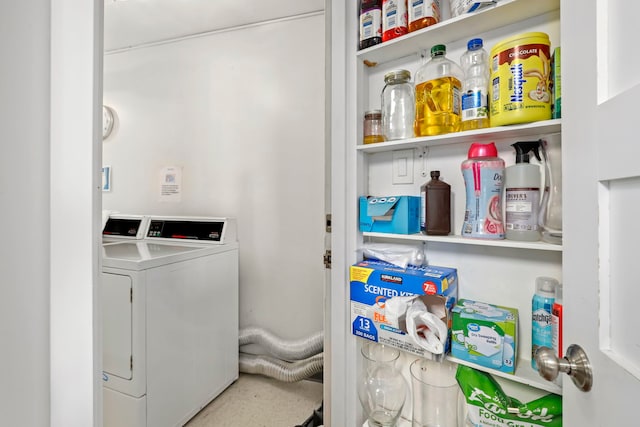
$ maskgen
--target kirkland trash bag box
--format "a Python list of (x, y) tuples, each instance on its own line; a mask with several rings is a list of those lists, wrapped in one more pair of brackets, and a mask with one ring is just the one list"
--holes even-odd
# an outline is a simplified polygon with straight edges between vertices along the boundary
[(422, 357), (433, 358), (434, 354), (446, 354), (450, 347), (450, 332), (451, 318), (450, 311), (455, 304), (457, 297), (457, 270), (453, 268), (432, 266), (424, 267), (409, 266), (404, 269), (381, 260), (364, 260), (350, 267), (350, 289), (352, 334), (356, 336), (393, 347)]
[(359, 227), (361, 232), (373, 232), (403, 234), (412, 234), (420, 232), (420, 197), (414, 196), (399, 196), (369, 197), (361, 196), (359, 200)]

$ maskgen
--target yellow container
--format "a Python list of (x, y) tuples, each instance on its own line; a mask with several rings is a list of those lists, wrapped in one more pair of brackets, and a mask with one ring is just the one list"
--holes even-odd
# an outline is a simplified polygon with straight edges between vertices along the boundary
[(490, 54), (491, 62), (491, 82), (489, 91), (490, 99), (490, 120), (491, 126), (497, 126), (551, 119), (551, 95), (549, 90), (550, 54), (550, 42), (547, 34), (540, 32), (532, 32), (517, 35), (502, 41), (493, 47)]

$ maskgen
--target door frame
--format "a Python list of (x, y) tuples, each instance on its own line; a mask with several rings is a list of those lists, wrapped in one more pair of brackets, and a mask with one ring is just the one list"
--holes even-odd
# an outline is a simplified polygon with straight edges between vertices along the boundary
[(102, 119), (103, 1), (81, 2), (70, 0), (52, 0), (50, 12), (50, 201), (50, 330), (50, 426), (55, 427), (71, 427), (102, 426), (102, 350), (98, 303), (98, 285), (100, 266), (101, 182), (102, 142), (101, 125)]

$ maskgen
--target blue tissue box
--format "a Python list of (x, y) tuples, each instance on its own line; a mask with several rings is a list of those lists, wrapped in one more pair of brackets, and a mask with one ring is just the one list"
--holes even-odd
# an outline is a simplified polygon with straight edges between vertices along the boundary
[(373, 232), (403, 234), (412, 234), (420, 232), (420, 208), (421, 202), (419, 196), (399, 196), (369, 197), (361, 196), (359, 202), (360, 213), (359, 220), (359, 229), (363, 232)]

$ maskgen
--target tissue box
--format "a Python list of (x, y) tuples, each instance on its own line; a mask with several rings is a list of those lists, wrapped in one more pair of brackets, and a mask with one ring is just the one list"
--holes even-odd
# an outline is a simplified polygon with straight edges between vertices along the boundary
[(359, 227), (361, 232), (374, 232), (404, 234), (412, 234), (420, 232), (420, 197), (416, 196), (399, 196), (369, 197), (361, 196), (359, 202)]
[(516, 366), (517, 344), (518, 312), (515, 308), (504, 307), (466, 299), (461, 299), (453, 309), (451, 353), (454, 357), (503, 372), (513, 374)]
[[(352, 331), (353, 335), (383, 344), (392, 346), (421, 357), (431, 358), (431, 354), (416, 343), (407, 332), (404, 318), (390, 319), (385, 312), (385, 301), (396, 296), (409, 296), (418, 295), (432, 313), (444, 313), (441, 318), (450, 329), (451, 323), (450, 311), (457, 299), (457, 270), (453, 268), (432, 266), (424, 267), (408, 266), (405, 270), (382, 260), (365, 260), (350, 267), (350, 291)], [(445, 344), (445, 354), (450, 349), (450, 337)]]

